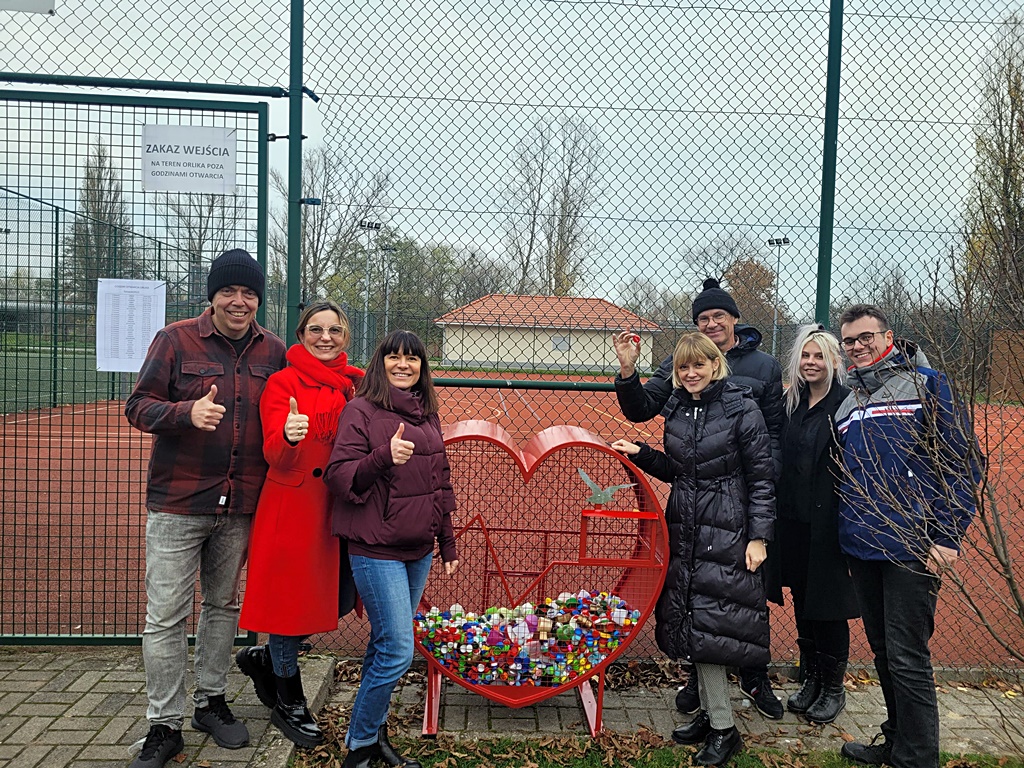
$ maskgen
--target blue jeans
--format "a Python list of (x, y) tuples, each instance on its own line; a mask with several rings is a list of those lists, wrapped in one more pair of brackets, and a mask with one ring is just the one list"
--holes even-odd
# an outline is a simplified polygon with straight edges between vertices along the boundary
[(198, 515), (157, 512), (148, 512), (146, 531), (146, 576), (147, 610), (142, 646), (147, 682), (148, 707), (147, 718), (152, 724), (163, 724), (179, 730), (183, 727), (188, 657), (186, 622), (192, 614), (196, 574), (199, 573), (202, 601), (196, 636), (194, 665), (196, 682), (194, 701), (196, 707), (207, 707), (209, 696), (225, 694), (238, 623), (240, 576), (247, 552), (251, 515)]
[(306, 636), (289, 636), (270, 634), (267, 643), (275, 675), (282, 678), (289, 678), (298, 674), (298, 654), (299, 648)]
[(889, 764), (896, 768), (936, 768), (939, 764), (939, 715), (929, 645), (934, 628), (934, 619), (940, 580), (928, 572), (921, 562), (865, 561), (849, 557), (850, 571), (860, 607), (866, 635), (875, 658), (876, 669), (886, 705), (887, 719), (880, 727), (892, 749)]
[(378, 742), (378, 728), (386, 722), (392, 694), (398, 681), (411, 665), (414, 650), (413, 617), (423, 592), (433, 558), (432, 553), (419, 560), (406, 562), (349, 555), (354, 580), (370, 624), (370, 636), (364, 659), (361, 682), (353, 705), (346, 744), (352, 750)]

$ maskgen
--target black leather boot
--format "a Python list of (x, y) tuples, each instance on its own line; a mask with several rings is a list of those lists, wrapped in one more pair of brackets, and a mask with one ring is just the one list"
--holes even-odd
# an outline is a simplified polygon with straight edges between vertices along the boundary
[(342, 768), (369, 768), (371, 761), (377, 757), (379, 753), (378, 744), (367, 745), (353, 750), (349, 750), (342, 764)]
[(672, 733), (671, 738), (675, 743), (683, 745), (692, 745), (701, 744), (705, 741), (711, 730), (711, 726), (708, 712), (704, 710), (700, 710), (697, 715), (690, 723), (677, 727)]
[(698, 681), (696, 667), (692, 667), (686, 684), (678, 690), (675, 700), (677, 710), (685, 714), (694, 714), (698, 712), (700, 708)]
[(260, 702), (271, 708), (275, 707), (277, 702), (276, 682), (268, 647), (264, 645), (241, 648), (235, 655), (236, 663), (240, 670), (252, 680), (255, 691)]
[(293, 676), (288, 678), (276, 677), (277, 687), (277, 702), (271, 713), (271, 722), (280, 729), (285, 736), (299, 747), (312, 748), (324, 743), (324, 735), (308, 710), (302, 687), (301, 677), (298, 672)]
[(817, 653), (817, 662), (821, 676), (822, 686), (819, 696), (804, 715), (812, 722), (825, 724), (833, 722), (843, 710), (846, 704), (845, 687), (843, 683), (847, 665), (847, 658), (838, 658), (821, 653)]
[(804, 714), (817, 699), (821, 691), (821, 681), (817, 663), (815, 647), (813, 640), (798, 637), (797, 642), (800, 649), (800, 665), (802, 684), (801, 688), (787, 699), (787, 707), (789, 711), (799, 714)]
[(387, 726), (386, 723), (380, 726), (378, 732), (378, 756), (385, 764), (394, 768), (421, 768), (421, 764), (414, 759), (401, 757), (393, 748), (388, 738)]
[(743, 747), (743, 740), (737, 728), (735, 726), (722, 730), (712, 729), (707, 737), (704, 747), (693, 757), (693, 763), (697, 765), (722, 766), (729, 762)]

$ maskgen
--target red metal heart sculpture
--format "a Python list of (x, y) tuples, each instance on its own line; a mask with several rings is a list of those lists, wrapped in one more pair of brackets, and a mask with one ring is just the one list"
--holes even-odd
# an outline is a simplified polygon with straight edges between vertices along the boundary
[[(462, 675), (452, 664), (444, 665), (417, 639), (417, 648), (428, 660), (428, 691), (423, 733), (437, 733), (438, 694), (443, 677), (491, 700), (512, 707), (528, 706), (575, 687), (583, 698), (592, 734), (599, 730), (603, 682), (602, 670), (623, 653), (652, 612), (665, 577), (668, 559), (668, 535), (660, 504), (645, 476), (598, 437), (581, 428), (565, 426), (550, 427), (530, 438), (520, 450), (504, 428), (487, 421), (462, 421), (445, 428), (445, 438), (458, 507), (453, 520), (459, 547), (460, 568), (449, 578), (437, 563), (420, 604), (424, 613), (433, 606), (445, 612), (454, 603), (477, 615), (494, 606), (514, 608), (528, 601), (537, 606), (564, 593), (603, 593), (620, 598), (633, 611), (627, 632), (603, 649), (596, 663), (567, 679), (522, 685), (494, 683), (482, 685)], [(599, 677), (596, 702), (589, 682), (595, 675)]]

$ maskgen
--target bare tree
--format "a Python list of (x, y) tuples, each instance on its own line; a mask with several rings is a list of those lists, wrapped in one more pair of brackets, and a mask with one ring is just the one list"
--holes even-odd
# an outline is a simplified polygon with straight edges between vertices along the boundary
[(487, 295), (511, 292), (515, 278), (513, 271), (506, 263), (474, 247), (452, 246), (452, 251), (455, 268), (454, 280), (448, 309), (463, 305)]
[[(300, 272), (302, 300), (323, 295), (330, 280), (342, 273), (343, 277), (363, 276), (365, 272), (356, 262), (360, 253), (365, 258), (366, 252), (359, 243), (359, 220), (377, 218), (390, 186), (389, 174), (377, 173), (367, 178), (349, 168), (343, 156), (325, 146), (306, 149), (303, 159), (302, 198), (320, 198), (322, 205), (303, 207), (301, 230)], [(272, 274), (282, 279), (287, 273), (287, 206), (280, 206), (272, 211), (269, 244)], [(274, 169), (271, 173), (271, 188), (284, 199), (288, 200), (288, 184), (285, 176)]]
[(193, 300), (205, 300), (205, 269), (204, 262), (208, 262), (224, 251), (238, 246), (241, 228), (246, 226), (246, 212), (243, 201), (236, 196), (208, 194), (164, 193), (156, 195), (152, 204), (156, 213), (162, 220), (167, 233), (167, 240), (178, 250), (178, 255), (184, 258), (187, 271), (187, 295)]
[(976, 156), (974, 188), (968, 202), (967, 245), (967, 269), (978, 270), (987, 277), (984, 287), (997, 311), (999, 323), (1021, 325), (1024, 316), (1024, 295), (1014, 290), (1024, 282), (1024, 21), (1012, 15), (1002, 26), (998, 37), (986, 60), (981, 79), (981, 105), (975, 142)]
[(66, 288), (72, 292), (71, 300), (83, 303), (95, 303), (98, 279), (102, 277), (140, 278), (148, 276), (144, 263), (136, 250), (136, 234), (132, 229), (132, 223), (124, 197), (120, 174), (114, 166), (107, 146), (101, 139), (91, 149), (85, 163), (82, 186), (79, 191), (78, 206), (71, 230), (65, 242), (65, 260), (63, 278)]
[(679, 261), (688, 267), (697, 286), (706, 278), (714, 278), (724, 282), (726, 273), (735, 263), (750, 259), (763, 260), (764, 255), (759, 244), (744, 235), (734, 232), (727, 232), (710, 240), (684, 250), (679, 256)]
[(569, 295), (582, 277), (586, 258), (592, 247), (586, 216), (597, 201), (603, 147), (586, 122), (577, 116), (555, 121), (548, 119), (538, 121), (527, 136), (516, 145), (512, 157), (512, 175), (505, 191), (507, 248), (517, 271), (515, 291), (520, 294), (538, 292), (554, 295)]
[(636, 275), (618, 286), (617, 304), (643, 317), (654, 319), (660, 316), (662, 304), (662, 291), (650, 277)]

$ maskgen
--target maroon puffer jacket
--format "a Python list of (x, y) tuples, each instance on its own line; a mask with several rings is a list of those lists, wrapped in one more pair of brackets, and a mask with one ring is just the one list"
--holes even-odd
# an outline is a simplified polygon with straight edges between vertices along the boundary
[[(420, 400), (415, 394), (392, 387), (391, 394), (393, 410), (386, 410), (360, 397), (353, 399), (342, 412), (334, 445), (324, 477), (333, 497), (333, 533), (348, 541), (348, 553), (382, 559), (409, 561), (425, 557), (438, 541), (442, 559), (446, 562), (458, 559), (451, 518), (455, 502), (439, 419), (436, 414), (424, 415)], [(392, 459), (390, 443), (401, 423), (405, 424), (403, 439), (415, 444), (414, 454), (407, 463), (395, 466)]]

